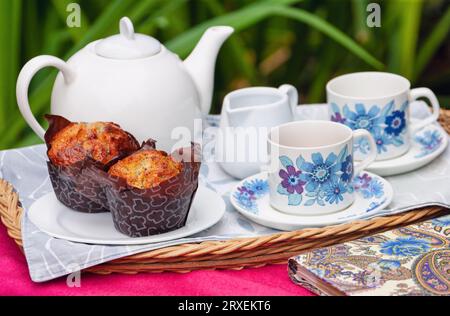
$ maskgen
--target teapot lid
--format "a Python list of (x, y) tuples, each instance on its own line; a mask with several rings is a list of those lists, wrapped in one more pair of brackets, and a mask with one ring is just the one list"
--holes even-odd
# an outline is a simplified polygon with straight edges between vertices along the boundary
[(95, 53), (100, 56), (113, 59), (119, 59), (123, 60), (143, 58), (155, 55), (161, 51), (161, 43), (152, 37), (141, 34), (135, 34), (132, 22), (128, 17), (125, 17), (120, 20), (120, 34), (109, 37), (99, 41), (95, 46)]

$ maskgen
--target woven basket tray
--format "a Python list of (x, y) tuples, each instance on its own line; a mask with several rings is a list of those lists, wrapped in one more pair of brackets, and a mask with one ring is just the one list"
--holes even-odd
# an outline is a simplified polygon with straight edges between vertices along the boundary
[[(178, 245), (129, 256), (86, 269), (86, 271), (102, 274), (117, 273), (161, 272), (165, 271), (182, 272), (188, 272), (200, 269), (241, 269), (245, 267), (259, 267), (267, 264), (286, 263), (288, 258), (308, 250), (356, 239), (361, 237), (407, 225), (445, 214), (450, 210), (440, 207), (426, 207), (396, 215), (375, 218), (368, 220), (359, 220), (350, 223), (320, 228), (311, 228), (288, 232), (284, 232), (262, 237), (235, 239), (227, 241), (211, 241)], [(21, 229), (21, 218), (23, 211), (20, 205), (18, 195), (10, 184), (0, 179), (0, 219), (6, 227), (9, 235), (22, 250)], [(450, 111), (441, 111), (440, 124), (450, 133)]]

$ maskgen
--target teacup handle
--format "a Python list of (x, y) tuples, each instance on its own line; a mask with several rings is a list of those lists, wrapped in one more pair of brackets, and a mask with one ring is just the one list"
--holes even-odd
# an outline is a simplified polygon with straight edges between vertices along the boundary
[(438, 100), (436, 96), (430, 89), (426, 88), (415, 88), (410, 91), (410, 95), (411, 101), (415, 101), (419, 98), (424, 97), (428, 99), (431, 103), (432, 107), (432, 114), (428, 117), (413, 124), (412, 123), (411, 130), (413, 133), (424, 127), (437, 121), (439, 117), (440, 111), (440, 106)]
[(358, 130), (353, 131), (353, 138), (354, 142), (359, 139), (362, 138), (367, 138), (369, 142), (370, 147), (370, 151), (365, 159), (357, 163), (355, 163), (354, 171), (355, 177), (359, 174), (372, 163), (374, 162), (377, 156), (377, 147), (374, 139), (370, 132), (366, 130), (362, 129), (358, 129)]
[(294, 119), (294, 120), (298, 120), (299, 116), (297, 112), (297, 109), (299, 98), (297, 89), (293, 86), (288, 84), (284, 84), (278, 88), (280, 91), (288, 96), (289, 105), (291, 109), (292, 115)]

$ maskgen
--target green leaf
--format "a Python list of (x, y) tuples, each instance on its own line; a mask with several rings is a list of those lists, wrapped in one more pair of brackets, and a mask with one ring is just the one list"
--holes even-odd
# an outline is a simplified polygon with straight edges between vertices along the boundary
[(187, 2), (187, 0), (172, 0), (168, 2), (163, 6), (162, 6), (150, 14), (148, 18), (138, 27), (138, 31), (141, 33), (147, 34), (148, 33), (152, 33), (152, 29), (158, 22), (158, 18), (171, 14), (171, 13), (179, 8)]
[(366, 23), (367, 14), (366, 9), (368, 4), (368, 0), (353, 0), (351, 1), (353, 16), (353, 24), (355, 36), (356, 40), (361, 43), (366, 43), (370, 38), (370, 33)]
[[(81, 10), (81, 23), (80, 27), (74, 27), (68, 28), (70, 34), (75, 42), (81, 41), (84, 33), (86, 33), (89, 28), (89, 22), (83, 10)], [(69, 12), (67, 12), (67, 6), (75, 1), (72, 0), (52, 0), (53, 5), (55, 8), (61, 20), (62, 20), (65, 25), (66, 23)]]
[(200, 24), (192, 28), (166, 43), (167, 47), (178, 54), (183, 58), (189, 54), (201, 36), (207, 28), (217, 25), (227, 25), (231, 26), (235, 29), (236, 33), (254, 25), (273, 14), (273, 10), (276, 8), (284, 7), (285, 4), (295, 3), (300, 1), (290, 1), (286, 0), (280, 1), (273, 1), (267, 1), (257, 2), (222, 16), (216, 17)]
[(374, 68), (380, 70), (384, 69), (384, 64), (369, 53), (361, 46), (341, 31), (326, 21), (308, 12), (301, 9), (286, 7), (273, 8), (273, 13), (281, 16), (288, 17), (307, 24), (325, 34), (346, 48), (358, 57)]
[(400, 68), (399, 73), (408, 78), (412, 78), (413, 74), (413, 69), (415, 66), (415, 59), (416, 49), (420, 25), (422, 5), (422, 0), (408, 0), (407, 10), (403, 5), (400, 16), (401, 20), (399, 40), (400, 40), (399, 51), (400, 49), (399, 62)]
[(419, 51), (415, 64), (414, 72), (414, 76), (413, 80), (418, 78), (437, 50), (448, 38), (447, 35), (450, 29), (450, 6), (443, 16), (430, 33)]
[[(247, 50), (245, 46), (244, 42), (242, 38), (238, 33), (228, 40), (228, 45), (224, 47), (227, 49), (226, 54), (231, 62), (241, 73), (247, 79), (252, 83), (256, 81), (257, 76), (254, 65), (248, 60), (247, 55)], [(227, 14), (225, 9), (218, 0), (208, 0), (204, 3), (215, 16), (221, 16)]]
[(147, 15), (152, 13), (152, 11), (151, 11), (156, 5), (161, 3), (160, 0), (140, 0), (142, 1), (138, 1), (137, 5), (133, 7), (131, 11), (128, 15), (128, 16), (134, 23), (138, 23), (141, 20)]
[(2, 0), (0, 3), (0, 41), (2, 44), (0, 51), (0, 122), (0, 131), (2, 134), (4, 130), (10, 122), (8, 118), (16, 104), (15, 99), (15, 78), (17, 77), (19, 69), (20, 44), (21, 24), (22, 2), (21, 0)]

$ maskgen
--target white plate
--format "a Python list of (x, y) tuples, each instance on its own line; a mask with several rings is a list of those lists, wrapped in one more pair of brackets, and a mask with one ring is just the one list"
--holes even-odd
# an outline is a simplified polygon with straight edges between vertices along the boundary
[(226, 206), (220, 195), (213, 191), (207, 188), (199, 186), (185, 226), (179, 229), (166, 233), (146, 237), (132, 238), (122, 234), (115, 230), (112, 218), (110, 213), (104, 213), (90, 214), (74, 211), (60, 203), (53, 192), (42, 197), (33, 203), (28, 212), (28, 216), (31, 222), (37, 226), (40, 230), (54, 237), (71, 241), (92, 244), (119, 245), (133, 245), (155, 243), (177, 239), (195, 234), (204, 230), (216, 224), (224, 215)]
[(411, 147), (407, 153), (399, 157), (393, 159), (373, 162), (367, 169), (367, 170), (382, 176), (389, 176), (409, 172), (424, 166), (436, 159), (446, 148), (448, 144), (448, 136), (444, 129), (438, 124), (433, 124), (423, 128), (413, 136), (411, 136)]
[[(310, 227), (320, 227), (339, 224), (358, 219), (362, 219), (375, 216), (377, 212), (381, 211), (389, 205), (393, 198), (394, 193), (391, 184), (381, 177), (371, 173), (365, 172), (370, 178), (370, 182), (377, 185), (382, 188), (375, 194), (370, 189), (362, 190), (355, 190), (356, 194), (354, 203), (349, 207), (342, 211), (336, 213), (316, 216), (302, 216), (292, 215), (280, 212), (275, 209), (270, 205), (267, 178), (267, 172), (263, 172), (245, 179), (236, 186), (231, 193), (231, 201), (233, 205), (242, 215), (259, 224), (276, 229), (290, 231)], [(240, 196), (238, 188), (247, 187), (255, 183), (255, 180), (262, 184), (265, 189), (260, 191), (259, 195), (253, 197), (250, 204), (246, 196)], [(374, 187), (370, 184), (369, 188)]]

